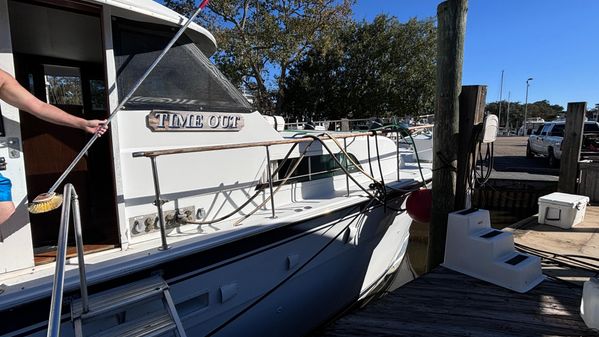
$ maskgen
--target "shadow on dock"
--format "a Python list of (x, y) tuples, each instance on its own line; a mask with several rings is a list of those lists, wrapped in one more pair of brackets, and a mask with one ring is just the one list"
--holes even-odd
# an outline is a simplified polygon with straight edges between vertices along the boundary
[(546, 280), (534, 289), (523, 295), (464, 275), (439, 266), (434, 270), (409, 283), (366, 307), (342, 318), (315, 336), (326, 336), (330, 337), (345, 336), (490, 336), (597, 336), (597, 332), (587, 328), (579, 315), (581, 290), (578, 286), (550, 279)]
[[(591, 277), (599, 275), (598, 261), (599, 251), (599, 207), (591, 206), (587, 209), (585, 221), (570, 229), (562, 229), (557, 227), (538, 224), (536, 214), (505, 228), (513, 233), (516, 246), (519, 250), (540, 256), (546, 280), (528, 293), (522, 294), (440, 267), (413, 280), (405, 285), (398, 283), (399, 288), (390, 290), (385, 296), (372, 301), (365, 307), (355, 310), (313, 335), (330, 337), (353, 336), (599, 336), (599, 332), (586, 327), (580, 316), (580, 306), (582, 294), (582, 283)], [(427, 224), (413, 223), (407, 265), (418, 273), (424, 273), (428, 228)]]

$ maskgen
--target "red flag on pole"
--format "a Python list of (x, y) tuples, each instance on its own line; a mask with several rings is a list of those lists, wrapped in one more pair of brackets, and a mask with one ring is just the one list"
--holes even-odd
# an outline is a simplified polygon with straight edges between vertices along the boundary
[(203, 9), (208, 5), (209, 1), (210, 0), (202, 0), (199, 6), (199, 7)]

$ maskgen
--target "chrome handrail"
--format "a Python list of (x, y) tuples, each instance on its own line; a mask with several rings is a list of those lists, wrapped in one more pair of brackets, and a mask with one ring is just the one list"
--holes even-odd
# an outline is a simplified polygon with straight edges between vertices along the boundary
[(62, 208), (58, 241), (56, 263), (48, 324), (47, 337), (58, 337), (60, 334), (60, 326), (63, 296), (64, 292), (64, 278), (67, 252), (68, 228), (70, 220), (71, 208), (73, 212), (73, 219), (78, 259), (78, 265), (80, 280), (80, 288), (82, 300), (83, 312), (87, 312), (89, 308), (85, 267), (80, 213), (78, 196), (73, 185), (69, 183), (64, 186), (63, 196), (65, 201)]
[[(341, 151), (347, 155), (347, 138), (370, 137), (374, 135), (375, 139), (380, 135), (396, 134), (399, 138), (400, 130), (391, 129), (387, 130), (370, 130), (369, 132), (325, 134), (313, 135), (307, 134), (300, 138), (291, 138), (266, 141), (243, 143), (237, 143), (221, 145), (214, 145), (191, 147), (185, 147), (162, 150), (145, 151), (135, 152), (131, 155), (135, 158), (142, 157), (150, 158), (151, 163), (155, 197), (154, 204), (157, 209), (159, 226), (161, 237), (161, 246), (158, 250), (167, 250), (170, 248), (168, 244), (166, 230), (166, 222), (164, 217), (162, 206), (169, 200), (162, 200), (161, 195), (158, 170), (157, 158), (161, 156), (176, 155), (205, 152), (219, 151), (237, 149), (265, 147), (266, 153), (266, 167), (268, 179), (267, 183), (271, 195), (265, 200), (264, 204), (270, 199), (271, 206), (272, 218), (276, 218), (276, 214), (274, 196), (280, 187), (273, 188), (274, 182), (273, 177), (278, 171), (278, 167), (275, 173), (271, 172), (270, 146), (282, 145), (286, 144), (295, 146), (301, 143), (311, 143), (318, 140), (327, 150), (330, 154), (334, 156), (323, 142), (327, 140), (331, 140), (338, 146)], [(342, 168), (342, 165), (338, 162), (339, 166), (346, 174), (346, 183), (347, 195), (350, 195), (349, 182), (350, 179), (359, 186), (362, 186), (350, 176), (350, 172)], [(400, 161), (399, 146), (397, 143), (395, 151), (397, 168), (397, 179), (400, 180)], [(372, 180), (378, 182), (375, 178), (360, 169), (358, 170), (364, 174)], [(344, 139), (344, 145), (340, 144), (336, 139)], [(291, 153), (293, 146), (285, 157), (285, 161)], [(354, 163), (350, 157), (350, 161), (354, 166), (359, 167), (359, 164)], [(409, 131), (419, 129), (420, 127), (408, 128)], [(187, 223), (199, 223), (195, 221), (187, 221)], [(369, 196), (370, 192), (363, 189)], [(308, 161), (309, 171), (310, 171), (310, 161)], [(309, 148), (308, 144), (305, 151)], [(312, 177), (309, 173), (308, 178)]]

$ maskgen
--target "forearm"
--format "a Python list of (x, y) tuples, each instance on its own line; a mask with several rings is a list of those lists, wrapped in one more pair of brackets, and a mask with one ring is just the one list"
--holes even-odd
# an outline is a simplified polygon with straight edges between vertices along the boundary
[(54, 106), (40, 101), (38, 105), (32, 106), (29, 112), (41, 119), (52, 123), (80, 129), (84, 129), (86, 124), (86, 120), (67, 113), (64, 111)]
[(10, 104), (20, 109), (28, 112), (39, 118), (52, 123), (81, 129), (85, 129), (86, 122), (84, 119), (71, 115), (56, 107), (41, 101), (19, 85), (17, 81), (13, 78), (8, 76), (4, 76), (2, 84), (0, 88), (0, 98)]
[(41, 101), (20, 85), (11, 75), (0, 69), (0, 99), (43, 120), (56, 124), (67, 126), (80, 129), (92, 134), (97, 134), (98, 137), (102, 136), (107, 130), (107, 120), (87, 120), (71, 115), (64, 111), (56, 107)]

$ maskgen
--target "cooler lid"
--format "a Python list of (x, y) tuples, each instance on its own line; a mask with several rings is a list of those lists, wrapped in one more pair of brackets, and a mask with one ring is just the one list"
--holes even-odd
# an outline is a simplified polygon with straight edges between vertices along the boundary
[(540, 197), (538, 201), (541, 202), (557, 205), (571, 207), (575, 207), (579, 203), (588, 203), (590, 200), (590, 198), (586, 196), (577, 195), (558, 192), (556, 192)]

